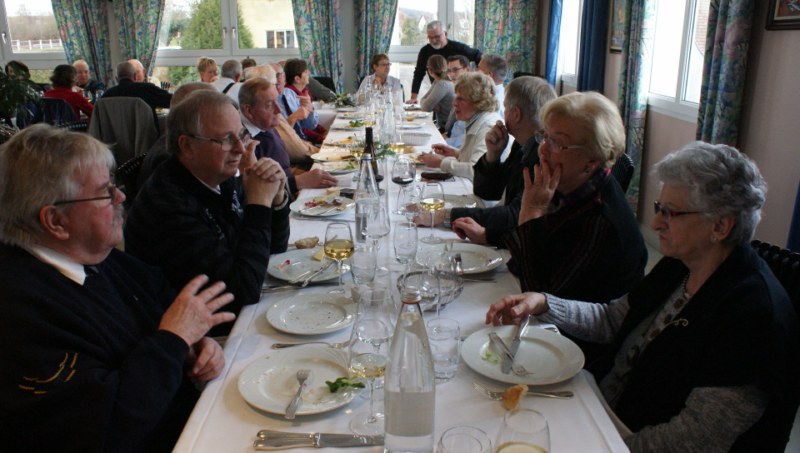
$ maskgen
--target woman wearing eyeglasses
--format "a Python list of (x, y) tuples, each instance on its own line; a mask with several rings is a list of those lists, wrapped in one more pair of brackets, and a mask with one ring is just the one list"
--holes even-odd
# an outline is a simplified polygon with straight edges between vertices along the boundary
[[(512, 323), (525, 313), (536, 315), (540, 321), (555, 323), (565, 332), (582, 339), (610, 344), (609, 353), (591, 367), (604, 397), (625, 426), (619, 427), (631, 451), (784, 451), (798, 403), (798, 319), (786, 293), (763, 260), (749, 247), (765, 200), (766, 185), (755, 164), (732, 147), (695, 142), (671, 154), (656, 165), (653, 173), (662, 185), (651, 227), (657, 232), (663, 258), (640, 284), (625, 296), (603, 305), (567, 300), (541, 292), (507, 296), (490, 307), (485, 320), (489, 324)], [(529, 196), (538, 192), (542, 203), (568, 172), (545, 164), (536, 174), (537, 182), (526, 188)], [(527, 215), (534, 218), (542, 205), (527, 197)]]
[(379, 91), (387, 93), (399, 93), (403, 90), (400, 80), (390, 75), (389, 74), (392, 64), (386, 54), (375, 54), (371, 59), (371, 66), (373, 74), (366, 76), (362, 81), (356, 95), (356, 102), (362, 104), (367, 101), (367, 93), (370, 91)]

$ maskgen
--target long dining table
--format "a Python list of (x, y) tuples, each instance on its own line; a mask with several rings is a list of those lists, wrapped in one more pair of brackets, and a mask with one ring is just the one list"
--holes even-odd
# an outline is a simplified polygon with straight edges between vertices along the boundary
[[(239, 390), (239, 380), (244, 370), (253, 363), (275, 352), (271, 347), (274, 343), (309, 341), (343, 342), (350, 338), (350, 328), (313, 336), (289, 334), (276, 329), (266, 317), (270, 308), (287, 299), (327, 293), (333, 286), (312, 284), (306, 287), (281, 291), (264, 290), (259, 303), (245, 307), (240, 313), (224, 346), (226, 364), (220, 376), (206, 385), (175, 447), (174, 452), (253, 452), (257, 431), (264, 429), (302, 433), (350, 433), (348, 423), (355, 415), (368, 411), (369, 402), (365, 391), (342, 407), (312, 415), (298, 415), (295, 420), (286, 420), (282, 414), (266, 412), (248, 404)], [(549, 425), (552, 452), (628, 452), (601, 399), (593, 389), (591, 374), (580, 370), (576, 375), (564, 381), (534, 388), (538, 390), (571, 390), (575, 396), (567, 400), (525, 396), (519, 406), (537, 410), (546, 417)], [(509, 386), (478, 373), (461, 360), (454, 379), (435, 385), (435, 440), (451, 426), (468, 425), (483, 429), (494, 442), (506, 410), (501, 403), (478, 393), (473, 387), (473, 381), (497, 390)], [(480, 275), (492, 281), (466, 281), (459, 297), (441, 310), (440, 316), (455, 319), (460, 323), (462, 335), (467, 336), (486, 328), (484, 318), (488, 305), (503, 295), (519, 291), (519, 284), (504, 264)], [(290, 242), (310, 236), (324, 237), (327, 224), (331, 221), (343, 221), (354, 227), (354, 213), (350, 210), (332, 217), (312, 217), (292, 212)], [(377, 278), (390, 287), (403, 270), (395, 260), (391, 233), (381, 240), (378, 261), (390, 272)], [(418, 130), (431, 134), (429, 143), (416, 147), (416, 151), (430, 150), (430, 144), (444, 141), (428, 117), (415, 119), (411, 124), (419, 124)], [(442, 183), (447, 195), (469, 195), (473, 192), (471, 180), (453, 178)], [(346, 119), (336, 118), (326, 142), (332, 142), (349, 136)], [(387, 199), (391, 208), (395, 208), (397, 188), (386, 179)], [(433, 228), (434, 235), (460, 243), (455, 234), (443, 228)], [(354, 186), (352, 173), (339, 175), (340, 187)], [(324, 189), (302, 191), (298, 199), (321, 195)], [(297, 383), (287, 382), (286, 403), (292, 398)], [(352, 451), (381, 452), (384, 447), (353, 447)], [(268, 276), (265, 287), (287, 283)], [(427, 235), (430, 228), (420, 226), (419, 237)], [(510, 257), (505, 250), (494, 251), (506, 260)], [(392, 224), (402, 220), (402, 216), (391, 214)], [(324, 344), (292, 348), (327, 348)], [(382, 407), (382, 395), (376, 395), (377, 407)], [(293, 448), (292, 451), (312, 451), (316, 448)], [(436, 315), (426, 312), (425, 317)]]

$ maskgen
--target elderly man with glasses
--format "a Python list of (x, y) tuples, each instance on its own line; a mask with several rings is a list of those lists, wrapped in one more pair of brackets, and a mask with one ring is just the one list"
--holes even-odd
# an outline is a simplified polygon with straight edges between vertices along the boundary
[(453, 40), (448, 39), (447, 32), (443, 24), (437, 20), (429, 23), (426, 28), (429, 43), (420, 49), (414, 71), (411, 90), (411, 98), (406, 102), (412, 104), (417, 103), (417, 99), (421, 84), (426, 73), (428, 60), (431, 55), (441, 55), (446, 58), (455, 55), (463, 55), (476, 64), (480, 62), (482, 55), (481, 51), (470, 47), (463, 43)]
[(212, 326), (234, 319), (233, 313), (217, 312), (233, 299), (220, 281), (211, 285), (208, 277), (193, 275), (177, 296), (157, 270), (115, 248), (122, 240), (122, 204), (126, 197), (112, 182), (114, 159), (108, 147), (89, 135), (36, 124), (16, 134), (0, 150), (0, 307), (3, 315), (0, 319), (0, 363), (0, 444), (4, 451), (40, 452), (65, 449), (72, 451), (129, 451), (170, 452), (199, 395), (197, 386), (217, 377), (225, 367), (221, 345), (205, 335)]
[(258, 302), (270, 254), (286, 251), (289, 233), (288, 202), (290, 197), (286, 187), (286, 175), (278, 163), (268, 158), (255, 159), (256, 144), (243, 126), (234, 102), (224, 94), (202, 89), (193, 93), (171, 110), (167, 121), (169, 159), (160, 165), (140, 191), (129, 214), (125, 228), (126, 250), (148, 263), (162, 267), (173, 286), (180, 286), (198, 273), (205, 273), (215, 280), (223, 280), (235, 297), (230, 309), (236, 313), (244, 305)]

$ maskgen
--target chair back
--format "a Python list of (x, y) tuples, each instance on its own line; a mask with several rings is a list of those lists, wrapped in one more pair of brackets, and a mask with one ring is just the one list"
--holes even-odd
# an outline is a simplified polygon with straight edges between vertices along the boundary
[(124, 203), (125, 208), (130, 208), (137, 194), (139, 189), (137, 181), (143, 163), (147, 155), (146, 153), (137, 156), (127, 161), (118, 167), (115, 173), (115, 180), (120, 189), (126, 194), (126, 199)]
[(632, 158), (624, 152), (617, 159), (613, 166), (612, 165), (611, 173), (618, 182), (621, 187), (623, 192), (626, 192), (628, 188), (632, 178), (634, 170), (634, 164)]
[(779, 281), (786, 290), (796, 310), (800, 313), (800, 253), (793, 252), (765, 242), (755, 240), (750, 243), (756, 252), (769, 266)]
[(72, 122), (77, 120), (73, 108), (68, 102), (63, 99), (57, 98), (41, 98), (42, 114), (42, 121), (52, 125), (60, 126), (62, 124)]
[(314, 78), (324, 86), (332, 91), (332, 92), (336, 93), (336, 88), (334, 82), (332, 78), (327, 76), (314, 76)]
[(98, 100), (95, 106), (89, 126), (90, 135), (110, 145), (116, 161), (120, 163), (125, 163), (135, 157), (146, 153), (158, 137), (153, 111), (149, 105), (139, 98), (133, 97), (116, 97), (108, 98), (104, 97)]

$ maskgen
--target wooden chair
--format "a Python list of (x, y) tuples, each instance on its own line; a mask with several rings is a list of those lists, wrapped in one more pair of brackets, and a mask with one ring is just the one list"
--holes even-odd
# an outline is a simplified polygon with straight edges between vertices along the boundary
[(777, 278), (787, 291), (796, 310), (800, 313), (800, 253), (793, 252), (765, 242), (755, 240), (750, 243), (760, 257), (766, 261)]

